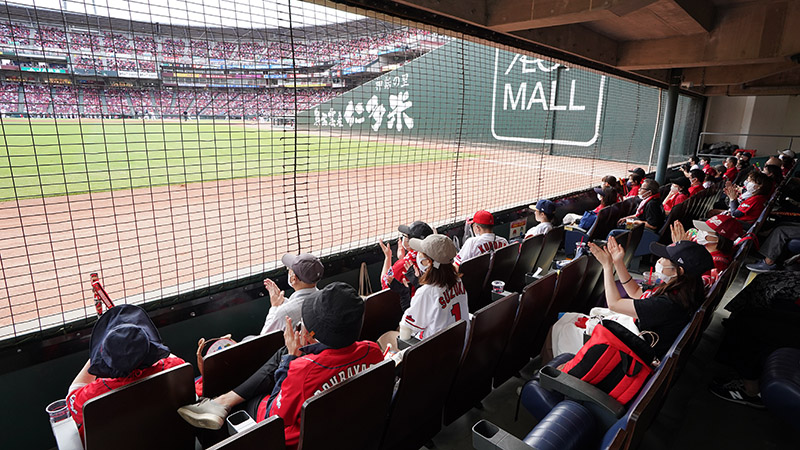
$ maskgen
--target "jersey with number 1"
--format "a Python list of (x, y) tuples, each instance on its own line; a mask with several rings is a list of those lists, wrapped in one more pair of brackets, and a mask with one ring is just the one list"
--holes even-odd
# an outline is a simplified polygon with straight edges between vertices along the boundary
[(461, 280), (448, 289), (432, 285), (422, 285), (412, 297), (410, 306), (405, 312), (403, 318), (404, 323), (414, 330), (413, 335), (420, 340), (433, 335), (464, 318), (469, 322), (469, 312), (466, 292), (463, 284)]

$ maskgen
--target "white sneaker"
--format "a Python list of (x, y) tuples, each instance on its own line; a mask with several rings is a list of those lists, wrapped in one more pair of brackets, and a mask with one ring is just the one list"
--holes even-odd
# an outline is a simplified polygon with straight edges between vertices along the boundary
[(219, 430), (223, 425), (228, 414), (228, 410), (224, 406), (219, 404), (208, 398), (202, 398), (199, 402), (179, 408), (177, 413), (185, 420), (194, 427), (215, 430)]

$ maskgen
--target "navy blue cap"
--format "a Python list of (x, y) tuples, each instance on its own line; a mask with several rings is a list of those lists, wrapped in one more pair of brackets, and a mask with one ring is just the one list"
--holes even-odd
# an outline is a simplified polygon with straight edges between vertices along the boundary
[(155, 325), (143, 309), (134, 305), (120, 305), (112, 308), (102, 315), (94, 325), (90, 341), (90, 365), (88, 372), (93, 375), (103, 378), (118, 378), (128, 376), (136, 369), (149, 367), (159, 360), (169, 356), (170, 350), (162, 344), (160, 335)]
[(541, 199), (533, 206), (530, 207), (537, 211), (539, 211), (547, 215), (551, 215), (555, 213), (556, 208), (555, 204), (551, 201), (547, 199)]

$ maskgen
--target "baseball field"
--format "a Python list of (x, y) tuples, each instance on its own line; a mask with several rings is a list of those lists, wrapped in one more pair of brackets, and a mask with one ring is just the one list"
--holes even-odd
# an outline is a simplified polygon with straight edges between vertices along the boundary
[(159, 186), (254, 177), (432, 161), (452, 158), (454, 153), (436, 149), (298, 133), (251, 124), (205, 121), (207, 122), (92, 120), (49, 120), (3, 119), (0, 147), (0, 201), (133, 188), (146, 188)]

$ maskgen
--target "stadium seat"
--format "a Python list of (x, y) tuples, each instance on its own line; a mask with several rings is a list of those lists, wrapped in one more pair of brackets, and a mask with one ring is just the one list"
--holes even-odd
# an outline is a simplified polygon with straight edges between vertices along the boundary
[(598, 239), (605, 239), (609, 232), (616, 227), (618, 220), (623, 217), (627, 207), (620, 203), (616, 203), (600, 210), (595, 221), (590, 229), (584, 232), (576, 227), (565, 227), (564, 248), (567, 257), (572, 257), (575, 253), (577, 242), (591, 242)]
[(85, 445), (86, 450), (109, 449), (131, 450), (156, 447), (164, 448), (193, 450), (195, 446), (194, 429), (175, 412), (180, 407), (194, 402), (196, 398), (193, 381), (193, 369), (190, 364), (184, 363), (96, 397), (86, 402), (83, 408)]
[(764, 403), (772, 414), (800, 431), (800, 349), (788, 348), (781, 348), (773, 352), (768, 358), (763, 369), (760, 384), (761, 395)]
[(487, 286), (488, 274), (492, 253), (485, 253), (476, 257), (469, 259), (461, 264), (459, 270), (462, 275), (462, 281), (468, 297), (469, 311), (476, 311), (480, 309), (491, 301), (491, 293)]
[(509, 325), (513, 323), (519, 301), (519, 294), (514, 293), (488, 305), (475, 313), (471, 324), (466, 346), (444, 407), (444, 424), (448, 425), (482, 401), (492, 391), (492, 376), (507, 344), (511, 329)]
[(516, 264), (513, 269), (512, 274), (507, 283), (506, 290), (510, 292), (521, 292), (525, 285), (525, 274), (535, 272), (536, 262), (541, 252), (545, 235), (539, 235), (523, 240), (519, 248), (519, 253)]
[(511, 276), (519, 254), (519, 245), (511, 244), (496, 250), (493, 254), (487, 282), (490, 283), (496, 280), (507, 282)]
[(537, 353), (539, 349), (533, 348), (533, 344), (537, 336), (537, 332), (543, 321), (546, 312), (551, 302), (557, 279), (557, 272), (552, 272), (530, 284), (523, 289), (515, 318), (511, 328), (509, 340), (495, 371), (494, 378), (494, 387), (497, 387), (519, 372), (530, 360), (532, 353)]
[(442, 331), (428, 338), (406, 350), (400, 368), (400, 381), (395, 391), (380, 449), (388, 450), (418, 449), (437, 434), (442, 426), (442, 413), (445, 400), (455, 375), (461, 357), (466, 335), (467, 323), (461, 320)]
[(213, 398), (229, 391), (243, 382), (257, 370), (279, 349), (284, 346), (283, 331), (275, 331), (265, 335), (261, 335), (249, 340), (238, 343), (203, 358), (203, 396)]
[(284, 425), (283, 420), (278, 416), (271, 416), (259, 423), (254, 427), (242, 432), (233, 435), (211, 447), (207, 450), (249, 450), (255, 448), (265, 448), (271, 450), (285, 450)]
[(377, 341), (380, 336), (387, 331), (396, 330), (401, 319), (403, 312), (400, 305), (400, 300), (399, 295), (389, 289), (385, 289), (371, 295), (365, 299), (365, 305), (364, 318), (359, 340)]
[(395, 379), (395, 362), (389, 359), (381, 362), (337, 385), (306, 400), (302, 407), (299, 450), (311, 450), (341, 448), (364, 450), (375, 449), (379, 444), (391, 400)]
[(592, 295), (597, 284), (602, 282), (602, 265), (592, 254), (586, 255), (587, 261), (586, 267), (581, 281), (580, 287), (569, 306), (565, 309), (572, 312), (588, 313), (590, 309), (594, 306), (596, 299)]
[(562, 268), (559, 274), (552, 300), (548, 309), (544, 316), (543, 322), (537, 333), (538, 335), (536, 341), (534, 341), (532, 350), (538, 353), (544, 343), (549, 327), (555, 323), (560, 312), (566, 312), (572, 303), (582, 284), (586, 270), (588, 256), (584, 255), (577, 259), (572, 261)]
[(563, 226), (559, 226), (554, 228), (547, 233), (545, 237), (541, 252), (535, 266), (542, 269), (545, 272), (549, 271), (556, 254), (562, 245), (565, 231)]
[(645, 228), (643, 224), (639, 224), (634, 227), (630, 232), (628, 239), (628, 241), (625, 246), (625, 250), (624, 265), (629, 268), (643, 235)]

